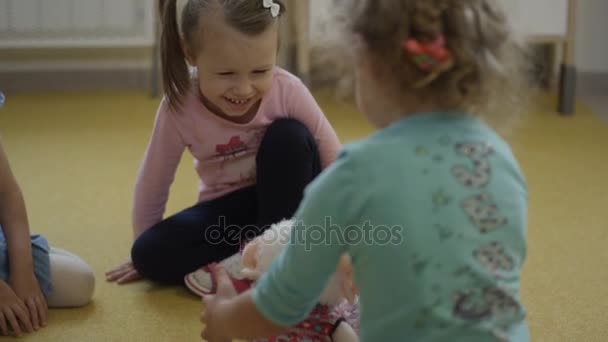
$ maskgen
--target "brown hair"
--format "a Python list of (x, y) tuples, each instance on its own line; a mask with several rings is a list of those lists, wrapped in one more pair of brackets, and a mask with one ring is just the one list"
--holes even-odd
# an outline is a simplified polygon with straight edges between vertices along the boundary
[[(486, 111), (491, 104), (496, 104), (495, 99), (500, 98), (512, 101), (521, 92), (524, 81), (524, 50), (513, 32), (503, 11), (494, 0), (341, 0), (335, 2), (342, 11), (339, 18), (350, 35), (362, 43), (362, 51), (356, 51), (370, 57), (376, 74), (398, 94), (409, 94), (423, 102), (432, 103), (447, 109), (459, 109), (478, 114)], [(403, 42), (409, 39), (424, 41), (434, 40), (439, 35), (444, 35), (447, 48), (453, 56), (454, 63), (450, 68), (439, 73), (438, 77), (421, 83), (429, 74), (417, 65), (403, 47)]]
[(183, 46), (184, 45), (196, 52), (201, 49), (199, 35), (202, 31), (203, 16), (217, 14), (222, 15), (228, 24), (244, 34), (254, 36), (262, 33), (276, 21), (285, 11), (285, 7), (281, 0), (273, 0), (281, 8), (278, 18), (273, 17), (270, 9), (264, 7), (264, 0), (188, 0), (182, 12), (181, 21), (181, 33), (178, 25), (177, 8), (177, 0), (159, 0), (159, 7), (162, 25), (161, 44), (160, 48), (164, 89), (170, 106), (174, 109), (178, 108), (191, 85), (191, 81)]

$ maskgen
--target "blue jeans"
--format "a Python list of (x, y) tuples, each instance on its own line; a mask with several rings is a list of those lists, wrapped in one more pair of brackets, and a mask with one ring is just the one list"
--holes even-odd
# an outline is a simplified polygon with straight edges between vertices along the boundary
[[(42, 292), (47, 298), (52, 290), (50, 267), (50, 258), (49, 254), (50, 248), (45, 237), (41, 235), (32, 235), (31, 237), (32, 255), (34, 267), (34, 273), (37, 279)], [(0, 229), (0, 279), (7, 282), (10, 276), (10, 267), (7, 242), (2, 229)]]

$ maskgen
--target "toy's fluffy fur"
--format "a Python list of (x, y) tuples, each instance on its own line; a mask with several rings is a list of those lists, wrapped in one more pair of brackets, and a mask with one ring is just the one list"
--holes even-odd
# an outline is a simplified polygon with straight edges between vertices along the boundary
[[(273, 225), (261, 235), (246, 245), (243, 251), (242, 264), (243, 266), (242, 273), (245, 278), (255, 281), (268, 270), (273, 261), (277, 258), (284, 248), (289, 243), (289, 239), (293, 225), (293, 221), (289, 220), (285, 220), (281, 222)], [(356, 290), (353, 285), (352, 280), (352, 274), (350, 266), (350, 260), (346, 254), (341, 259), (337, 267), (337, 271), (331, 277), (324, 291), (321, 295), (319, 302), (325, 305), (334, 306), (339, 304), (346, 300), (352, 303), (356, 301)]]

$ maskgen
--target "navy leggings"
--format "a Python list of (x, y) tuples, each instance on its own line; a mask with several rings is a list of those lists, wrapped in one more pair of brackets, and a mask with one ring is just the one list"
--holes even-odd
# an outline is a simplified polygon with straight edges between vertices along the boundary
[(305, 126), (299, 122), (291, 119), (281, 119), (272, 123), (267, 130), (256, 157), (257, 176), (256, 185), (242, 189), (213, 200), (202, 202), (162, 221), (144, 232), (133, 244), (131, 254), (133, 264), (141, 275), (153, 281), (166, 284), (182, 284), (184, 276), (204, 265), (222, 260), (238, 252), (242, 244), (260, 234), (272, 224), (293, 216), (302, 199), (304, 189), (321, 171), (319, 151), (314, 138)]

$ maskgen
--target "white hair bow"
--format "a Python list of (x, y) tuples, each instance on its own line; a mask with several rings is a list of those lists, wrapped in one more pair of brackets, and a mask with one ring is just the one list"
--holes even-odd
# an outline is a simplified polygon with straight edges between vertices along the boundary
[(279, 16), (281, 7), (280, 6), (280, 5), (276, 3), (272, 0), (263, 0), (263, 4), (264, 8), (270, 9), (272, 17), (275, 18)]

